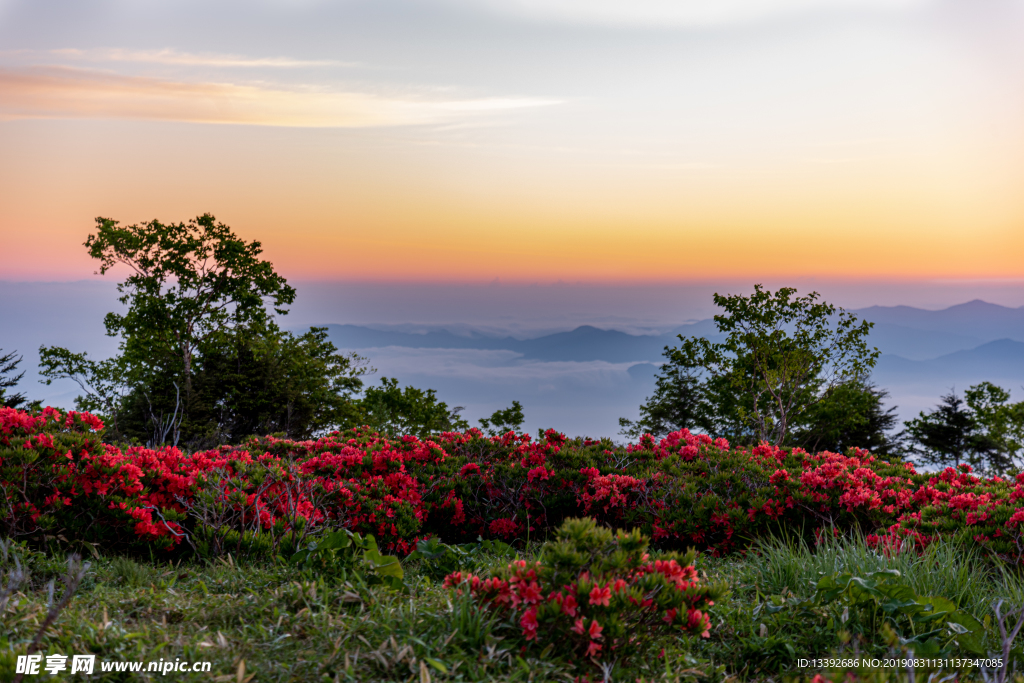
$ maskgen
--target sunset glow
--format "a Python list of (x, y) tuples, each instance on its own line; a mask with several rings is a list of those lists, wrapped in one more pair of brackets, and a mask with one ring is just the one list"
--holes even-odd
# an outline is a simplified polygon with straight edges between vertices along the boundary
[[(98, 215), (128, 221), (179, 221), (210, 211), (245, 238), (261, 240), (267, 256), (286, 277), (323, 280), (486, 282), (664, 282), (726, 278), (826, 277), (840, 279), (1024, 279), (1024, 90), (1024, 2), (905, 2), (724, 2), (710, 15), (696, 3), (639, 3), (634, 11), (615, 3), (474, 3), (453, 1), (426, 3), (262, 3), (238, 17), (224, 5), (204, 9), (207, 30), (224, 32), (218, 46), (175, 28), (198, 4), (114, 10), (108, 17), (55, 31), (32, 3), (0, 2), (0, 114), (0, 230), (4, 243), (0, 280), (76, 280), (94, 271), (81, 245)], [(261, 43), (279, 27), (281, 40)]]

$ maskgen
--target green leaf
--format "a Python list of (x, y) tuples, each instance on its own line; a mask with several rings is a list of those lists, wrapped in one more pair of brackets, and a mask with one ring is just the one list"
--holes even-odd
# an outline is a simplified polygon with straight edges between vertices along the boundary
[(977, 633), (965, 633), (957, 636), (956, 641), (962, 648), (973, 654), (983, 656), (987, 654), (983, 640), (983, 634)]
[(894, 569), (887, 569), (885, 570), (880, 570), (869, 574), (868, 576), (872, 578), (877, 577), (891, 577), (898, 578), (902, 575), (898, 570)]
[(946, 598), (939, 596), (929, 596), (928, 598), (919, 598), (919, 603), (922, 604), (931, 605), (932, 609), (937, 612), (940, 611), (952, 613), (957, 611), (958, 607), (956, 603)]
[(950, 614), (947, 618), (947, 622), (951, 624), (955, 624), (963, 628), (968, 632), (976, 634), (983, 634), (985, 629), (983, 625), (978, 620), (968, 613), (959, 610)]
[(326, 535), (319, 544), (318, 547), (324, 549), (341, 549), (346, 548), (353, 544), (353, 534), (346, 529)]
[(397, 557), (391, 556), (383, 556), (375, 549), (364, 551), (364, 557), (369, 563), (373, 565), (378, 574), (399, 579), (403, 579), (404, 575), (402, 566)]
[(423, 657), (422, 659), (436, 669), (442, 673), (448, 674), (448, 668), (441, 662), (435, 659), (427, 657)]

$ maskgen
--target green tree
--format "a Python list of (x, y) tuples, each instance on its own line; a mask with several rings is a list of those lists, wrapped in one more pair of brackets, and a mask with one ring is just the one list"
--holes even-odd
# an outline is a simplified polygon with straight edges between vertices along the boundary
[(206, 345), (197, 365), (195, 384), (198, 404), (205, 412), (192, 419), (214, 431), (207, 437), (216, 442), (237, 442), (247, 436), (278, 433), (289, 438), (303, 440), (336, 427), (360, 421), (362, 414), (354, 398), (362, 387), (361, 376), (370, 371), (365, 359), (353, 353), (341, 354), (328, 339), (326, 328), (314, 328), (299, 336), (273, 329), (258, 335), (244, 329), (221, 333), (215, 341)]
[(987, 470), (993, 465), (998, 466), (998, 461), (990, 463), (991, 456), (996, 455), (997, 445), (990, 439), (976, 419), (974, 412), (954, 390), (940, 398), (940, 404), (928, 413), (920, 412), (919, 417), (906, 422), (906, 430), (912, 453), (917, 455), (924, 464), (944, 467), (967, 463), (978, 469)]
[(358, 405), (363, 411), (363, 420), (349, 425), (354, 426), (365, 424), (379, 432), (393, 436), (408, 434), (425, 436), (442, 432), (469, 429), (469, 424), (458, 415), (462, 407), (449, 409), (446, 403), (437, 400), (436, 393), (433, 389), (423, 390), (412, 387), (399, 388), (397, 379), (382, 377), (380, 387), (368, 387)]
[(818, 402), (807, 409), (793, 436), (792, 442), (811, 452), (827, 451), (841, 453), (852, 447), (863, 448), (875, 453), (892, 456), (899, 455), (902, 450), (899, 435), (890, 435), (899, 423), (895, 406), (886, 409), (882, 403), (889, 393), (863, 380), (855, 380), (838, 385), (825, 393)]
[(521, 404), (517, 401), (513, 401), (511, 407), (504, 409), (495, 411), (489, 418), (482, 418), (478, 420), (482, 428), (491, 436), (501, 435), (511, 431), (520, 432), (525, 418)]
[(172, 374), (149, 373), (144, 384), (130, 384), (120, 356), (99, 362), (60, 348), (41, 348), (41, 372), (48, 382), (67, 377), (77, 382), (84, 393), (76, 398), (76, 408), (100, 415), (107, 424), (107, 436), (111, 441), (136, 440), (154, 446), (167, 442), (193, 449), (234, 442), (251, 435), (278, 433), (294, 439), (305, 439), (337, 427), (360, 422), (364, 418), (355, 398), (362, 386), (361, 376), (370, 371), (364, 359), (353, 353), (341, 354), (327, 338), (325, 328), (313, 328), (299, 336), (272, 327), (258, 332), (246, 328), (227, 330), (208, 340), (196, 358), (192, 400), (185, 416), (180, 399), (172, 403), (159, 400), (166, 392), (176, 397), (175, 378)]
[[(655, 391), (640, 408), (640, 418), (634, 422), (624, 417), (619, 419), (620, 433), (634, 441), (647, 432), (660, 439), (672, 431), (697, 428), (706, 432), (718, 432), (713, 428), (711, 417), (714, 413), (714, 405), (708, 394), (710, 387), (700, 379), (699, 369), (675, 363), (669, 357), (669, 362), (665, 363), (656, 377)], [(670, 349), (666, 347), (665, 355), (670, 356)]]
[(168, 443), (195, 449), (258, 433), (279, 432), (298, 439), (351, 422), (360, 413), (353, 395), (363, 386), (360, 378), (367, 370), (363, 358), (339, 353), (320, 327), (298, 336), (280, 330), (271, 317), (271, 310), (282, 316), (295, 297), (295, 290), (261, 257), (261, 243), (241, 241), (229, 228), (207, 213), (187, 223), (163, 224), (158, 221), (124, 227), (109, 219), (97, 218), (97, 231), (84, 243), (90, 254), (101, 262), (100, 274), (119, 264), (131, 271), (118, 288), (128, 312), (107, 314), (105, 321), (108, 335), (121, 337), (118, 356), (100, 362), (59, 347), (41, 347), (42, 373), (47, 381), (71, 377), (83, 390), (75, 405), (103, 415), (111, 426), (107, 438), (141, 441), (153, 446)]
[(204, 341), (217, 333), (233, 327), (264, 328), (269, 320), (268, 302), (280, 316), (288, 313), (284, 307), (294, 302), (295, 291), (274, 269), (271, 263), (259, 258), (263, 248), (258, 241), (247, 243), (208, 213), (186, 223), (161, 224), (158, 220), (121, 227), (117, 221), (101, 217), (96, 219), (97, 232), (88, 236), (85, 245), (90, 255), (99, 261), (101, 275), (120, 263), (132, 272), (118, 287), (121, 303), (128, 305), (127, 314), (108, 313), (104, 321), (108, 335), (122, 337), (121, 351), (133, 365), (173, 362), (183, 381), (186, 397), (190, 394), (195, 354)]
[(25, 404), (27, 400), (24, 393), (18, 393), (6, 394), (7, 389), (15, 387), (24, 376), (24, 372), (14, 375), (23, 358), (22, 356), (16, 356), (17, 350), (0, 356), (0, 407), (17, 408)]
[(679, 336), (682, 345), (664, 349), (667, 362), (659, 376), (656, 392), (641, 409), (640, 422), (620, 421), (627, 433), (638, 428), (696, 427), (714, 435), (744, 442), (767, 441), (784, 446), (792, 429), (803, 421), (806, 412), (839, 386), (867, 375), (881, 353), (867, 346), (866, 340), (872, 324), (826, 302), (819, 302), (817, 292), (797, 298), (795, 289), (785, 287), (773, 293), (756, 284), (752, 296), (714, 294), (714, 302), (726, 312), (713, 318), (719, 331), (727, 336), (723, 343), (713, 343), (704, 338)]
[(124, 409), (124, 403), (130, 392), (130, 385), (126, 365), (120, 356), (100, 361), (89, 359), (87, 353), (74, 353), (64, 348), (41, 346), (39, 350), (40, 358), (40, 374), (44, 377), (43, 384), (50, 385), (54, 380), (71, 379), (78, 384), (83, 393), (75, 399), (76, 409), (96, 414), (102, 418), (106, 426), (106, 434), (115, 440), (126, 438), (118, 423), (118, 419)]
[(1018, 459), (1024, 449), (1024, 402), (1010, 403), (1010, 392), (987, 381), (970, 387), (965, 393), (966, 402), (973, 415), (976, 422), (984, 431), (992, 450), (989, 458), (990, 466), (998, 472), (1004, 472), (1017, 465)]

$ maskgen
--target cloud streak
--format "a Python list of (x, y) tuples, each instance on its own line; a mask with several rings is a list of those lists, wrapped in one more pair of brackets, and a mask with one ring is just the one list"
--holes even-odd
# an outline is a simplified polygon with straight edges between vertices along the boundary
[(229, 83), (175, 81), (145, 77), (133, 77), (98, 71), (58, 67), (33, 67), (24, 69), (0, 69), (0, 119), (49, 118), (86, 118), (127, 119), (222, 124), (321, 128), (346, 128), (435, 124), (492, 113), (557, 104), (556, 100), (533, 98), (434, 99), (385, 96), (361, 92), (342, 92), (311, 88), (290, 89)]
[(294, 68), (339, 66), (346, 67), (356, 66), (357, 62), (345, 62), (334, 60), (306, 60), (284, 57), (254, 58), (231, 54), (191, 53), (170, 49), (154, 50), (132, 50), (113, 48), (83, 50), (69, 48), (50, 50), (46, 54), (62, 58), (69, 58), (90, 61), (102, 61), (144, 63), (181, 66), (239, 67), (246, 68)]
[(433, 377), (485, 384), (490, 383), (501, 386), (521, 385), (544, 386), (555, 384), (578, 387), (606, 386), (630, 381), (628, 370), (638, 362), (616, 363), (604, 361), (544, 361), (523, 359), (520, 353), (504, 350), (454, 349), (420, 349), (404, 347), (377, 347), (366, 349), (348, 349), (371, 359), (380, 376), (416, 377)]
[[(686, 26), (703, 27), (748, 22), (780, 16), (818, 12), (858, 10), (891, 12), (917, 8), (928, 4), (930, 0), (713, 0), (633, 0), (629, 3), (618, 0), (484, 0), (483, 4), (496, 13), (515, 15), (535, 20), (565, 23), (590, 23), (608, 25)], [(478, 5), (480, 0), (448, 0), (459, 5)]]

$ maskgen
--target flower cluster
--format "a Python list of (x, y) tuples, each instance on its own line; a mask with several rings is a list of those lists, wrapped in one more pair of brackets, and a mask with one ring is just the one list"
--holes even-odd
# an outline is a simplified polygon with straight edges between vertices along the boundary
[(965, 465), (936, 473), (918, 473), (910, 463), (892, 462), (855, 448), (842, 454), (761, 445), (747, 450), (683, 430), (659, 440), (646, 434), (638, 443), (621, 448), (608, 440), (570, 439), (550, 429), (538, 438), (512, 432), (488, 438), (476, 429), (422, 439), (412, 436), (389, 438), (362, 428), (302, 442), (267, 437), (188, 455), (175, 448), (118, 448), (102, 442), (103, 423), (92, 415), (47, 408), (35, 414), (3, 407), (0, 411), (0, 533), (17, 536), (47, 533), (111, 544), (183, 548), (212, 529), (244, 535), (270, 531), (280, 534), (321, 526), (374, 535), (385, 552), (409, 552), (420, 537), (433, 536), (456, 543), (483, 537), (510, 541), (556, 527), (566, 518), (590, 515), (606, 525), (640, 529), (662, 545), (730, 553), (782, 525), (805, 532), (857, 528), (886, 550), (924, 546), (937, 537), (951, 537), (978, 544), (1016, 563), (1024, 560), (1024, 479), (980, 478)]
[(652, 560), (647, 551), (648, 539), (638, 532), (613, 534), (590, 519), (569, 519), (560, 527), (555, 541), (543, 545), (538, 562), (515, 561), (486, 578), (458, 571), (447, 576), (444, 585), (460, 593), (467, 591), (478, 604), (517, 623), (524, 647), (555, 644), (572, 649), (579, 657), (599, 660), (606, 658), (622, 661), (642, 654), (658, 633), (672, 632), (708, 638), (711, 626), (707, 610), (724, 590), (722, 586), (702, 584), (692, 564), (694, 552), (682, 557), (671, 555)]

